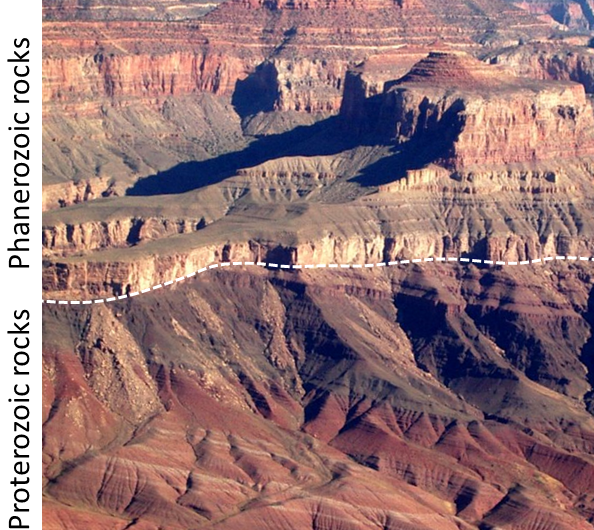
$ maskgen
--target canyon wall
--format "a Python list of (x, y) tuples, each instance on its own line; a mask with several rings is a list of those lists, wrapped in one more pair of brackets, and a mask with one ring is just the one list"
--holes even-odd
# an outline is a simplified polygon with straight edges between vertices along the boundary
[(164, 20), (169, 21), (196, 18), (203, 16), (215, 7), (221, 0), (192, 0), (181, 2), (173, 0), (42, 0), (42, 10), (44, 21), (58, 20), (63, 21), (110, 21), (131, 19), (136, 20)]
[[(594, 113), (583, 86), (578, 83), (533, 81), (517, 77), (495, 66), (491, 66), (459, 53), (432, 52), (427, 58), (420, 61), (407, 75), (396, 81), (384, 83), (384, 92), (368, 109), (368, 115), (362, 117), (363, 122), (375, 125), (376, 130), (402, 144), (410, 142), (410, 162), (419, 164), (437, 161), (456, 171), (468, 167), (551, 161), (592, 156), (594, 152)], [(351, 118), (350, 108), (345, 104), (346, 120)], [(361, 89), (354, 98), (361, 98)]]
[[(347, 69), (374, 55), (379, 69), (401, 72), (435, 44), (436, 40), (447, 40), (450, 45), (472, 50), (486, 38), (492, 44), (515, 44), (522, 38), (548, 35), (551, 24), (533, 19), (523, 11), (505, 2), (480, 2), (480, 11), (458, 2), (446, 9), (437, 0), (382, 2), (277, 3), (226, 2), (200, 18), (178, 17), (180, 6), (171, 2), (45, 3), (43, 74), (44, 150), (44, 183), (61, 185), (47, 190), (44, 208), (53, 208), (115, 192), (120, 195), (139, 178), (174, 167), (180, 163), (217, 156), (245, 143), (244, 135), (280, 132), (339, 112), (341, 105), (359, 108), (357, 103), (342, 100)], [(92, 183), (93, 193), (68, 188), (67, 180)], [(190, 13), (205, 6), (198, 2), (185, 4)], [(188, 107), (186, 117), (175, 110), (176, 105)], [(492, 30), (494, 20), (505, 20), (494, 34)], [(116, 183), (113, 188), (100, 188), (103, 180)], [(370, 90), (382, 91), (380, 86), (370, 81)]]
[[(212, 524), (219, 529), (258, 529), (267, 524), (321, 529), (348, 522), (350, 528), (474, 529), (504, 523), (513, 530), (546, 528), (587, 530), (594, 471), (589, 455), (594, 447), (594, 427), (580, 400), (590, 387), (578, 353), (587, 347), (590, 325), (583, 313), (592, 289), (591, 279), (564, 266), (520, 271), (465, 269), (445, 266), (375, 271), (270, 272), (262, 269), (214, 271), (191, 285), (187, 283), (128, 301), (86, 308), (44, 307), (44, 448), (45, 496), (44, 527), (75, 528), (85, 520), (95, 528), (124, 528), (127, 524), (184, 529)], [(532, 339), (538, 356), (529, 356), (521, 345)]]
[(551, 17), (560, 24), (567, 28), (582, 30), (594, 27), (594, 5), (591, 0), (571, 0), (567, 1), (559, 0), (512, 0), (515, 5), (535, 15), (546, 15)]
[(492, 63), (502, 65), (511, 69), (520, 76), (546, 80), (565, 80), (577, 82), (583, 85), (587, 93), (594, 94), (594, 49), (584, 46), (572, 46), (559, 43), (534, 43), (502, 50), (489, 54), (486, 59)]
[[(587, 530), (594, 519), (593, 275), (591, 258), (594, 245), (594, 120), (587, 93), (592, 91), (589, 53), (584, 47), (525, 42), (547, 38), (559, 15), (539, 2), (413, 0), (232, 0), (207, 13), (212, 3), (149, 0), (45, 1), (44, 41), (44, 207), (43, 298), (55, 300), (90, 300), (158, 290), (107, 304), (43, 305), (44, 529), (263, 529), (434, 530)], [(583, 28), (589, 0), (566, 3), (569, 26)], [(416, 262), (378, 268), (361, 265), (437, 257), (469, 259), (465, 264)], [(285, 270), (288, 265), (357, 264), (360, 268)], [(555, 256), (576, 257), (526, 265), (519, 262)], [(233, 266), (235, 261), (264, 262), (279, 266)], [(472, 259), (519, 263), (488, 266)], [(481, 63), (459, 50), (486, 58)], [(223, 262), (216, 270), (196, 271)]]
[[(445, 10), (429, 1), (395, 3), (390, 0), (383, 5), (366, 2), (352, 10), (345, 4), (346, 11), (327, 9), (335, 4), (313, 5), (300, 14), (290, 9), (286, 16), (276, 16), (274, 11), (286, 7), (269, 5), (255, 6), (241, 2), (228, 2), (204, 18), (196, 21), (163, 23), (150, 21), (110, 22), (108, 26), (90, 22), (71, 27), (67, 23), (51, 22), (44, 23), (44, 102), (73, 110), (96, 101), (124, 101), (128, 98), (157, 99), (164, 96), (204, 91), (230, 95), (237, 84), (267, 59), (275, 61), (280, 95), (278, 109), (320, 110), (336, 111), (340, 103), (340, 82), (347, 66), (377, 51), (388, 52), (407, 44), (429, 44), (439, 37), (470, 46), (474, 35), (486, 27), (487, 18), (459, 4), (452, 13)], [(485, 4), (484, 9), (495, 16), (517, 21), (517, 27), (538, 33), (547, 31), (546, 24), (538, 27), (503, 1), (497, 6)], [(345, 24), (348, 19), (349, 31), (335, 32), (329, 30)], [(334, 98), (324, 103), (324, 90), (330, 90)], [(384, 19), (374, 13), (381, 8)], [(457, 19), (466, 23), (456, 27)]]
[(249, 70), (257, 65), (260, 58), (245, 61), (224, 55), (197, 50), (197, 51), (177, 51), (156, 55), (145, 54), (141, 55), (97, 53), (92, 56), (75, 56), (56, 58), (45, 58), (43, 63), (44, 81), (43, 99), (45, 112), (51, 114), (54, 107), (79, 113), (80, 107), (97, 111), (104, 100), (123, 105), (130, 99), (158, 102), (169, 96), (185, 95), (201, 91), (230, 96), (234, 91), (236, 82), (246, 77)]
[[(495, 261), (505, 260), (517, 262), (551, 256), (590, 256), (592, 239), (551, 233), (545, 237), (537, 235), (498, 234), (486, 237), (464, 233), (457, 235), (368, 234), (364, 236), (344, 238), (327, 236), (294, 245), (262, 240), (204, 245), (191, 250), (178, 250), (172, 255), (144, 255), (141, 246), (123, 259), (118, 257), (117, 250), (92, 256), (90, 260), (75, 258), (60, 259), (53, 253), (53, 260), (44, 267), (43, 280), (45, 294), (59, 299), (119, 295), (131, 291), (138, 291), (194, 272), (213, 263), (238, 261), (269, 262), (280, 264), (357, 264), (386, 262), (395, 260), (431, 257), (467, 256)], [(58, 252), (60, 243), (69, 250), (77, 245), (78, 250), (126, 247), (133, 243), (129, 235), (134, 232), (141, 242), (193, 231), (196, 225), (185, 220), (176, 223), (164, 221), (147, 220), (134, 223), (113, 222), (106, 226), (93, 226), (51, 233)]]

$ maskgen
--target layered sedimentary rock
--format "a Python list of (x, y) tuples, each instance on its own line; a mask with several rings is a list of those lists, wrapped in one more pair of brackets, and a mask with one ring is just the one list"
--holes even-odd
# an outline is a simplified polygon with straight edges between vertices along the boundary
[(371, 57), (363, 62), (349, 69), (345, 74), (343, 96), (341, 103), (340, 113), (345, 119), (350, 134), (373, 131), (374, 125), (365, 117), (377, 110), (379, 99), (374, 97), (383, 94), (385, 83), (402, 77), (419, 61), (426, 57), (430, 53), (427, 49), (406, 46), (392, 55), (384, 54)]
[[(312, 75), (311, 68), (316, 69), (316, 57), (321, 61), (343, 63), (364, 57), (374, 50), (392, 50), (404, 44), (428, 44), (439, 38), (468, 45), (488, 28), (489, 17), (458, 3), (447, 8), (428, 0), (402, 3), (392, 2), (381, 5), (365, 2), (360, 6), (346, 5), (313, 5), (303, 12), (269, 4), (253, 6), (237, 1), (226, 3), (202, 20), (190, 23), (114, 22), (106, 26), (89, 23), (72, 27), (58, 22), (45, 24), (44, 98), (48, 102), (67, 103), (73, 96), (81, 101), (133, 97), (147, 98), (198, 90), (227, 94), (234, 90), (236, 81), (243, 79), (266, 59), (278, 59), (276, 82), (281, 86), (292, 80), (299, 97), (299, 84)], [(480, 6), (493, 17), (506, 18), (506, 25), (501, 24), (501, 31), (546, 33), (547, 25), (533, 26), (535, 22), (504, 2)], [(325, 71), (329, 81), (342, 78), (342, 71), (333, 74), (326, 63)], [(316, 72), (312, 77), (316, 85), (327, 86), (319, 76)], [(347, 23), (349, 31), (331, 31)], [(325, 87), (340, 94), (340, 87)], [(297, 59), (305, 50), (305, 58)], [(288, 108), (286, 100), (280, 108)], [(304, 109), (309, 105), (299, 104)]]
[[(545, 255), (586, 254), (593, 237), (585, 219), (594, 169), (594, 116), (582, 85), (569, 82), (536, 81), (518, 77), (500, 67), (481, 62), (461, 52), (432, 52), (397, 81), (386, 82), (384, 77), (399, 71), (403, 62), (357, 69), (351, 77), (339, 121), (310, 127), (319, 135), (312, 139), (307, 129), (261, 141), (238, 153), (223, 156), (219, 165), (207, 162), (190, 165), (182, 184), (193, 177), (198, 190), (155, 206), (125, 197), (81, 213), (86, 219), (77, 219), (76, 211), (50, 216), (43, 236), (47, 258), (116, 247), (138, 247), (126, 257), (121, 251), (96, 255), (91, 260), (75, 258), (47, 267), (44, 285), (48, 292), (65, 291), (78, 296), (121, 293), (136, 285), (142, 289), (185, 274), (217, 260), (266, 261), (276, 255), (282, 263), (334, 263), (390, 261), (400, 256), (422, 257), (469, 253), (491, 260), (531, 260)], [(515, 201), (529, 201), (536, 195), (551, 205), (557, 200), (566, 201), (562, 217), (548, 209), (513, 230), (499, 217), (503, 207), (508, 218), (520, 218), (522, 209)], [(134, 194), (157, 193), (177, 185), (168, 174), (139, 183)], [(384, 141), (394, 144), (395, 152), (355, 145), (358, 138), (365, 138), (365, 131), (383, 134)], [(441, 212), (449, 203), (463, 209), (462, 225), (456, 217), (442, 218)], [(195, 236), (176, 239), (177, 259), (171, 259), (169, 236), (199, 231)], [(332, 137), (344, 131), (345, 121), (352, 136), (341, 149)], [(426, 206), (426, 218), (420, 220), (408, 192)], [(431, 234), (429, 218), (439, 227), (436, 234), (414, 238), (409, 233)], [(202, 187), (199, 175), (207, 171), (214, 185)], [(366, 195), (365, 187), (379, 183), (378, 195)], [(138, 209), (135, 215), (120, 215), (126, 205)], [(483, 214), (479, 220), (470, 211), (479, 204)], [(185, 217), (175, 211), (184, 203)], [(506, 194), (517, 194), (511, 204)], [(334, 204), (350, 200), (349, 206)], [(141, 244), (156, 239), (153, 246)], [(285, 155), (275, 158), (276, 149)], [(433, 194), (428, 202), (423, 193)], [(414, 50), (404, 61), (417, 55)]]
[(201, 0), (180, 1), (174, 0), (103, 0), (99, 1), (91, 0), (42, 0), (43, 16), (45, 21), (56, 20), (114, 20), (129, 19), (152, 20), (174, 20), (200, 17), (214, 8), (221, 1)]
[(585, 312), (592, 287), (591, 275), (562, 266), (515, 271), (466, 269), (435, 265), (377, 271), (308, 272), (220, 271), (191, 284), (148, 295), (132, 304), (125, 302), (93, 308), (45, 308), (44, 369), (46, 516), (50, 528), (76, 528), (85, 520), (97, 525), (181, 528), (275, 528), (284, 523), (296, 528), (354, 528), (474, 529), (506, 522), (509, 529), (587, 529), (594, 472), (589, 456), (594, 448), (594, 425), (579, 400), (591, 388), (579, 356), (588, 352), (590, 322)]
[[(593, 117), (584, 89), (590, 91), (588, 49), (555, 44), (515, 44), (548, 35), (553, 18), (577, 28), (585, 26), (574, 2), (568, 2), (569, 18), (530, 16), (527, 2), (407, 0), (227, 2), (199, 20), (206, 3), (153, 1), (48, 2), (44, 32), (44, 172), (48, 186), (44, 204), (44, 298), (79, 301), (126, 295), (160, 285), (157, 291), (106, 304), (44, 305), (44, 528), (51, 530), (106, 529), (350, 530), (587, 530), (594, 520), (593, 275), (588, 261), (594, 247)], [(287, 270), (279, 265), (381, 264), (404, 259), (402, 266)], [(549, 256), (576, 257), (528, 266), (487, 267), (470, 259), (523, 262)], [(279, 267), (229, 267), (194, 274), (212, 262), (272, 262)], [(464, 257), (468, 264), (411, 262), (428, 257)], [(456, 51), (461, 48), (486, 59), (484, 64)]]
[(594, 25), (594, 3), (590, 0), (512, 0), (515, 5), (535, 15), (546, 15), (551, 17), (559, 23), (568, 28), (577, 29), (591, 29)]
[(119, 103), (124, 104), (129, 98), (155, 102), (167, 96), (181, 95), (201, 91), (230, 96), (234, 89), (236, 81), (246, 76), (248, 70), (261, 62), (261, 54), (252, 59), (233, 56), (211, 49), (207, 44), (208, 37), (199, 31), (199, 25), (186, 23), (164, 25), (154, 22), (128, 24), (115, 21), (109, 28), (112, 38), (103, 45), (96, 46), (97, 40), (101, 41), (103, 29), (96, 24), (76, 25), (71, 33), (63, 23), (48, 23), (44, 24), (45, 56), (43, 65), (44, 81), (44, 109), (49, 113), (54, 106), (80, 111), (93, 102)]
[(121, 107), (104, 107), (100, 115), (78, 113), (71, 117), (53, 115), (44, 120), (43, 142), (44, 146), (44, 187), (43, 208), (48, 210), (102, 197), (120, 195), (141, 176), (166, 170), (181, 162), (206, 159), (227, 151), (241, 148), (246, 142), (242, 134), (240, 120), (228, 101), (208, 94), (163, 99), (159, 106), (139, 102)]
[(90, 223), (83, 223), (76, 225), (64, 225), (47, 228), (42, 232), (42, 244), (45, 249), (51, 250), (51, 255), (61, 251), (66, 253), (93, 250), (104, 248), (114, 248), (136, 244), (154, 239), (168, 237), (172, 235), (188, 233), (197, 230), (207, 223), (203, 217), (199, 219), (132, 218), (110, 222)]
[(48, 185), (44, 187), (42, 202), (42, 211), (54, 208), (68, 206), (100, 197), (107, 197), (117, 194), (115, 183), (113, 179), (102, 178), (100, 177), (76, 182), (70, 181), (60, 184)]
[[(497, 176), (506, 186), (492, 187), (493, 173), (483, 176), (489, 184), (481, 194), (482, 180), (475, 173), (461, 182), (440, 174), (445, 169), (437, 168), (427, 184), (412, 182), (369, 195), (348, 204), (309, 203), (297, 194), (292, 202), (283, 202), (275, 192), (262, 204), (256, 187), (246, 195), (243, 179), (237, 181), (239, 193), (229, 195), (237, 198), (210, 211), (204, 207), (188, 211), (184, 222), (175, 220), (175, 209), (168, 213), (172, 220), (152, 218), (138, 208), (136, 221), (111, 214), (112, 220), (105, 221), (108, 210), (100, 210), (86, 221), (77, 224), (58, 212), (45, 230), (46, 253), (53, 263), (47, 263), (43, 274), (46, 296), (62, 299), (113, 295), (147, 288), (193, 272), (213, 262), (226, 261), (269, 261), (282, 264), (378, 263), (401, 259), (471, 255), (476, 258), (517, 262), (559, 255), (589, 256), (594, 242), (594, 225), (589, 215), (592, 203), (586, 190), (592, 174), (587, 178), (577, 170), (572, 175), (574, 188), (567, 190), (569, 177), (559, 174), (555, 184), (551, 174), (505, 173)], [(434, 189), (440, 178), (449, 183), (450, 192)], [(82, 257), (63, 258), (62, 253), (84, 253), (105, 249)], [(208, 218), (195, 224), (199, 210)], [(526, 214), (537, 199), (539, 210)], [(144, 226), (154, 228), (150, 231), (135, 230)], [(206, 197), (214, 204), (215, 196), (211, 194)], [(547, 194), (544, 188), (557, 186)], [(172, 233), (185, 233), (172, 239)]]
[(496, 51), (486, 56), (486, 60), (495, 64), (499, 64), (512, 69), (519, 76), (545, 80), (568, 80), (581, 83), (589, 94), (594, 93), (594, 49), (584, 46), (571, 46), (556, 42), (540, 43), (528, 44)]
[[(45, 183), (62, 185), (66, 179), (86, 183), (97, 177), (120, 182), (115, 189), (119, 194), (138, 178), (167, 169), (187, 160), (199, 160), (224, 153), (240, 142), (228, 125), (241, 121), (245, 135), (277, 133), (340, 111), (347, 68), (373, 55), (387, 55), (386, 61), (409, 63), (402, 46), (426, 47), (441, 39), (457, 47), (476, 48), (477, 42), (514, 44), (523, 38), (548, 35), (551, 25), (536, 20), (507, 2), (481, 2), (477, 10), (459, 1), (446, 7), (433, 0), (409, 2), (315, 3), (310, 4), (227, 2), (202, 18), (165, 16), (180, 6), (163, 2), (118, 3), (118, 11), (110, 4), (46, 3), (43, 69)], [(48, 209), (71, 203), (72, 189), (55, 198), (55, 188), (44, 201)], [(186, 115), (172, 111), (177, 104), (191, 109)], [(212, 107), (228, 107), (213, 118)], [(199, 4), (187, 4), (190, 13)], [(220, 122), (225, 124), (224, 130), (216, 130)], [(99, 196), (82, 193), (87, 199)], [(83, 19), (74, 25), (69, 19)], [(213, 105), (211, 94), (219, 101)]]
[(448, 52), (433, 52), (399, 80), (386, 84), (379, 108), (368, 119), (373, 122), (379, 118), (381, 132), (394, 138), (400, 145), (411, 141), (411, 155), (430, 162), (436, 160), (455, 171), (477, 166), (496, 166), (580, 158), (594, 155), (594, 115), (583, 86), (576, 83), (558, 82), (535, 82), (514, 76), (511, 72), (483, 63), (464, 54)]

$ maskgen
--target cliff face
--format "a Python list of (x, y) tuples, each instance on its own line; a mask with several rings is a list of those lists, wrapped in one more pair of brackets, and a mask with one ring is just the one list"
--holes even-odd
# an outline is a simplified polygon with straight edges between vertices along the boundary
[(487, 60), (495, 64), (499, 64), (511, 69), (520, 76), (546, 80), (568, 80), (581, 83), (589, 94), (594, 93), (594, 49), (583, 46), (573, 46), (554, 44), (539, 43), (525, 45), (502, 50), (487, 56)]
[(117, 248), (136, 244), (177, 234), (189, 233), (197, 230), (205, 224), (204, 218), (196, 219), (130, 218), (108, 222), (92, 222), (75, 225), (64, 225), (47, 228), (42, 231), (42, 246), (49, 251), (47, 255), (54, 255), (58, 253), (77, 253), (104, 248)]
[[(274, 3), (226, 2), (203, 17), (193, 19), (191, 13), (205, 4), (184, 2), (188, 17), (178, 16), (182, 11), (178, 3), (160, 2), (45, 2), (43, 77), (45, 178), (47, 184), (63, 183), (65, 179), (88, 183), (97, 177), (115, 180), (118, 195), (139, 178), (167, 169), (181, 162), (216, 156), (242, 144), (239, 120), (246, 134), (278, 131), (340, 112), (346, 69), (371, 56), (384, 56), (389, 64), (405, 45), (419, 50), (442, 39), (457, 47), (472, 49), (480, 42), (516, 44), (520, 38), (547, 35), (551, 27), (505, 2), (479, 2), (477, 10), (459, 1), (445, 7), (435, 0), (382, 2)], [(52, 190), (44, 205), (52, 208), (72, 202), (68, 189), (55, 201)], [(192, 107), (186, 115), (170, 117), (175, 104)], [(211, 94), (219, 100), (218, 107), (228, 107), (213, 117)]]
[(513, 0), (513, 3), (519, 7), (533, 14), (540, 15), (547, 15), (551, 17), (560, 24), (568, 28), (584, 30), (585, 29), (591, 29), (594, 25), (594, 3), (590, 0), (571, 0), (567, 1), (557, 0)]
[(412, 142), (422, 150), (417, 156), (439, 161), (449, 167), (458, 170), (474, 166), (492, 166), (584, 157), (594, 155), (594, 118), (592, 108), (581, 85), (568, 83), (538, 83), (515, 77), (510, 73), (480, 62), (465, 55), (436, 52), (419, 62), (404, 78), (386, 85), (379, 110), (380, 125), (384, 134), (394, 137), (398, 143)]
[[(230, 94), (241, 80), (267, 59), (276, 61), (277, 82), (282, 89), (278, 109), (338, 110), (340, 89), (337, 85), (348, 63), (360, 60), (374, 51), (390, 51), (404, 44), (429, 44), (439, 37), (470, 46), (473, 38), (486, 29), (492, 17), (507, 17), (517, 23), (513, 27), (520, 31), (547, 32), (546, 25), (537, 26), (520, 11), (499, 0), (497, 5), (485, 2), (481, 7), (488, 16), (459, 3), (445, 9), (437, 1), (402, 2), (380, 2), (313, 4), (306, 7), (291, 3), (254, 5), (242, 2), (228, 2), (201, 20), (166, 24), (144, 21), (78, 24), (74, 29), (61, 22), (47, 22), (44, 27), (44, 101), (66, 106), (99, 101), (117, 101), (132, 97), (146, 99), (199, 91)], [(322, 102), (324, 89), (335, 94), (334, 101)], [(349, 31), (333, 31), (346, 24)]]
[[(61, 261), (48, 267), (44, 284), (49, 293), (64, 291), (67, 296), (122, 293), (129, 286), (142, 289), (182, 275), (219, 260), (268, 261), (277, 248), (283, 263), (361, 263), (387, 261), (404, 256), (412, 258), (474, 253), (486, 259), (521, 261), (546, 255), (589, 254), (587, 247), (593, 236), (560, 218), (551, 220), (548, 228), (529, 222), (518, 235), (498, 219), (497, 204), (506, 203), (505, 193), (515, 193), (523, 199), (537, 195), (550, 202), (555, 194), (570, 202), (581, 196), (587, 197), (594, 166), (594, 117), (583, 87), (577, 83), (533, 81), (517, 77), (497, 66), (482, 63), (463, 53), (435, 52), (415, 64), (408, 74), (395, 81), (386, 82), (387, 75), (396, 75), (422, 51), (411, 51), (389, 63), (380, 60), (359, 68), (348, 77), (342, 111), (352, 136), (354, 130), (380, 132), (386, 142), (395, 143), (395, 153), (374, 163), (373, 150), (345, 143), (340, 157), (333, 136), (341, 131), (329, 125), (312, 139), (307, 130), (297, 136), (304, 146), (287, 146), (284, 136), (224, 157), (220, 163), (197, 164), (195, 174), (206, 171), (216, 184), (216, 171), (223, 167), (221, 182), (179, 201), (194, 203), (185, 215), (164, 212), (165, 202), (152, 214), (148, 204), (135, 215), (111, 215), (127, 204), (125, 200), (105, 205), (109, 220), (98, 210), (91, 219), (76, 221), (76, 214), (55, 215), (42, 234), (46, 257)], [(376, 163), (382, 163), (380, 194), (356, 201), (347, 210), (331, 203), (362, 194), (350, 179), (358, 179)], [(456, 219), (441, 219), (442, 206), (461, 200), (466, 195), (481, 203), (485, 219), (460, 225)], [(427, 215), (441, 226), (436, 233), (418, 219), (403, 193), (436, 194), (427, 204)], [(63, 256), (106, 249), (135, 247), (132, 260), (114, 252), (90, 261), (74, 259), (61, 262)], [(265, 225), (269, 235), (222, 237), (236, 232), (236, 222), (260, 232)], [(195, 239), (180, 239), (172, 258), (168, 241), (173, 234), (187, 235), (199, 231)], [(308, 203), (318, 203), (320, 230), (307, 231), (306, 226), (316, 226)], [(263, 79), (278, 75), (281, 63), (276, 62), (260, 73)], [(288, 220), (269, 224), (268, 216), (278, 208)], [(410, 238), (398, 227), (405, 224), (422, 236)], [(511, 218), (522, 216), (520, 206), (506, 207)], [(328, 156), (295, 156), (318, 148)], [(362, 217), (369, 224), (365, 230), (357, 229), (356, 219)], [(305, 69), (297, 76), (309, 79), (313, 71)], [(147, 258), (145, 243), (155, 240)], [(268, 161), (250, 168), (245, 166), (263, 159)], [(162, 186), (174, 185), (166, 174)], [(274, 148), (288, 156), (276, 158)], [(236, 176), (226, 172), (235, 164)], [(554, 231), (568, 234), (560, 239)], [(462, 218), (473, 217), (470, 209)]]
[(78, 112), (80, 108), (94, 110), (93, 102), (107, 101), (123, 105), (130, 99), (158, 102), (169, 96), (180, 96), (202, 91), (222, 95), (231, 95), (237, 81), (246, 77), (249, 69), (255, 67), (258, 60), (249, 61), (204, 51), (177, 51), (156, 55), (147, 54), (139, 55), (96, 53), (92, 56), (75, 56), (56, 58), (45, 58), (43, 63), (44, 79), (44, 110), (51, 113), (54, 107)]
[[(206, 223), (189, 214), (182, 218), (149, 216), (77, 223), (55, 223), (44, 230), (45, 254), (52, 262), (45, 265), (43, 283), (46, 297), (64, 299), (112, 296), (143, 289), (186, 275), (210, 264), (222, 261), (261, 261), (285, 264), (380, 263), (394, 260), (433, 257), (468, 256), (495, 261), (522, 261), (557, 255), (589, 256), (594, 238), (594, 225), (587, 214), (592, 203), (584, 198), (584, 168), (576, 168), (567, 174), (546, 172), (529, 174), (524, 170), (497, 175), (499, 189), (493, 187), (494, 173), (470, 173), (460, 182), (451, 179), (442, 167), (424, 181), (422, 175), (408, 177), (408, 186), (387, 184), (386, 189), (348, 205), (317, 204), (309, 208), (300, 200), (279, 206), (279, 191), (272, 193), (266, 204), (249, 205), (244, 192), (237, 193), (238, 201), (221, 208), (221, 213), (210, 212)], [(523, 210), (537, 199), (544, 212), (521, 221)], [(439, 186), (450, 185), (450, 192), (441, 191)], [(505, 219), (517, 219), (512, 227)], [(516, 197), (514, 202), (505, 199), (511, 194)], [(86, 257), (63, 257), (79, 253)], [(249, 233), (259, 233), (259, 237), (249, 237)], [(276, 178), (272, 173), (262, 179)], [(238, 212), (224, 215), (227, 210)]]
[(146, 20), (175, 20), (201, 17), (214, 8), (220, 2), (208, 0), (192, 0), (181, 2), (172, 0), (48, 0), (43, 0), (42, 5), (44, 21), (59, 20), (77, 20), (92, 21), (137, 19)]
[(58, 207), (64, 207), (101, 197), (108, 197), (117, 194), (115, 183), (112, 179), (102, 178), (94, 178), (86, 181), (78, 182), (74, 182), (70, 181), (62, 184), (57, 184), (45, 186), (43, 190), (42, 201), (42, 210), (44, 211)]
[(319, 60), (315, 59), (295, 60), (281, 59), (274, 61), (277, 73), (276, 80), (278, 88), (278, 98), (274, 106), (275, 110), (283, 111), (292, 110), (298, 111), (336, 113), (340, 107), (342, 98), (342, 85), (347, 65), (343, 60), (333, 61)]
[(57, 113), (58, 106), (51, 107), (44, 119), (43, 143), (44, 147), (44, 168), (43, 209), (50, 210), (98, 198), (125, 195), (126, 189), (140, 177), (169, 169), (179, 163), (191, 160), (204, 160), (225, 152), (243, 148), (246, 142), (242, 132), (240, 120), (228, 99), (203, 93), (194, 95), (169, 97), (164, 98), (157, 104), (145, 101), (128, 101), (125, 105), (103, 106), (98, 111), (94, 102), (89, 103), (89, 112), (76, 111), (73, 115)]
[[(591, 92), (589, 52), (580, 46), (517, 43), (548, 36), (558, 2), (509, 2), (501, 0), (233, 0), (214, 7), (211, 2), (155, 0), (57, 1), (44, 1), (44, 168), (45, 188), (43, 297), (52, 300), (88, 300), (156, 290), (106, 304), (74, 305), (44, 304), (43, 375), (44, 448), (44, 530), (308, 529), (317, 530), (588, 530), (594, 520), (594, 362), (594, 278), (591, 261), (567, 260), (503, 267), (473, 263), (472, 259), (519, 262), (551, 256), (591, 256), (594, 245), (594, 118), (586, 93)], [(467, 264), (418, 262), (386, 267), (292, 269), (231, 265), (195, 274), (211, 263), (247, 261), (290, 265), (371, 264), (428, 257), (464, 257)], [(589, 1), (564, 3), (571, 27), (583, 27)], [(486, 59), (479, 63), (460, 49)]]
[(369, 115), (378, 115), (380, 102), (378, 96), (384, 92), (385, 83), (403, 77), (419, 61), (426, 57), (429, 52), (424, 48), (405, 47), (392, 55), (385, 54), (373, 56), (356, 66), (348, 69), (345, 75), (343, 95), (340, 110), (340, 115), (351, 133), (360, 133), (372, 131), (375, 126), (368, 118)]

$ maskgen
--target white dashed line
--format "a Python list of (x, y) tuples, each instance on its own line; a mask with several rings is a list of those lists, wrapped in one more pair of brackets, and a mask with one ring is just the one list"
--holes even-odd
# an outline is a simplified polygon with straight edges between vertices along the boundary
[(497, 261), (459, 257), (441, 257), (416, 258), (411, 260), (390, 261), (386, 262), (359, 264), (308, 264), (304, 265), (298, 264), (280, 264), (260, 261), (256, 263), (251, 261), (241, 262), (242, 261), (214, 263), (183, 276), (128, 294), (101, 299), (79, 301), (75, 300), (56, 300), (52, 299), (42, 300), (42, 303), (58, 305), (85, 305), (106, 303), (130, 298), (165, 287), (210, 270), (230, 266), (258, 266), (263, 267), (300, 270), (305, 269), (319, 269), (328, 268), (335, 269), (339, 268), (344, 269), (369, 269), (380, 267), (403, 265), (430, 262), (457, 262), (503, 266), (510, 266), (535, 264), (557, 260), (593, 262), (594, 258), (579, 256), (555, 256), (519, 261)]

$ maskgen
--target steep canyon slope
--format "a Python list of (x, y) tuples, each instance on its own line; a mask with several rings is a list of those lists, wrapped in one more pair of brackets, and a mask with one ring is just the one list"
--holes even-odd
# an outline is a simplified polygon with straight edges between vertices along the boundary
[[(537, 37), (545, 38), (554, 30), (551, 22), (538, 20), (505, 1), (442, 2), (433, 0), (346, 3), (314, 4), (297, 8), (294, 4), (252, 3), (235, 0), (225, 3), (202, 18), (167, 21), (124, 17), (114, 21), (70, 20), (67, 8), (44, 22), (44, 171), (47, 188), (45, 208), (51, 208), (85, 199), (85, 194), (72, 187), (71, 180), (91, 187), (94, 196), (124, 192), (137, 178), (167, 169), (181, 162), (213, 157), (241, 146), (241, 131), (247, 134), (246, 142), (255, 134), (279, 133), (338, 112), (342, 98), (342, 85), (347, 68), (375, 54), (386, 55), (405, 46), (430, 47), (440, 41), (452, 46), (474, 49), (483, 44), (502, 46)], [(405, 72), (415, 61), (414, 56), (401, 57)]]
[[(588, 2), (387, 0), (319, 2), (233, 0), (216, 6), (203, 2), (50, 2), (44, 2), (44, 299), (81, 300), (120, 296), (122, 300), (90, 305), (44, 304), (44, 529), (181, 530), (195, 529), (434, 530), (587, 530), (594, 522), (594, 263), (564, 259), (521, 265), (545, 257), (594, 255), (594, 114)], [(255, 267), (218, 268), (131, 299), (125, 295), (190, 274), (211, 263), (259, 261), (285, 265), (383, 263), (429, 257), (454, 257), (519, 263), (505, 266), (447, 261), (354, 269)]]

